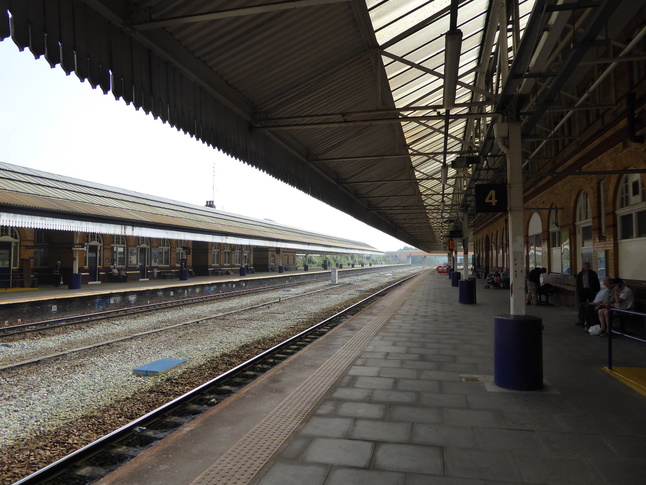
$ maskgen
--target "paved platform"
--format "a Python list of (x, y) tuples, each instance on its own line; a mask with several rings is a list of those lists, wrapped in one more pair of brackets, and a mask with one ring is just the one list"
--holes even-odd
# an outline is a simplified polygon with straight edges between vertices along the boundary
[[(601, 369), (606, 365), (606, 339), (585, 334), (575, 324), (575, 311), (553, 306), (528, 306), (528, 313), (544, 319), (543, 350), (545, 390), (530, 392), (507, 391), (493, 386), (493, 315), (508, 313), (508, 292), (503, 290), (484, 289), (482, 280), (477, 281), (477, 305), (458, 305), (458, 290), (445, 275), (426, 273), (406, 284), (246, 388), (243, 392), (197, 419), (101, 481), (100, 484), (207, 484), (408, 485), (431, 484), (451, 485), (500, 484), (646, 484), (646, 397)], [(637, 342), (615, 339), (615, 366), (646, 367), (646, 349)]]
[[(67, 284), (56, 287), (52, 285), (42, 285), (37, 288), (22, 288), (0, 289), (0, 305), (9, 303), (48, 300), (54, 298), (61, 299), (76, 298), (90, 294), (109, 293), (124, 293), (176, 286), (191, 286), (202, 285), (214, 282), (250, 280), (256, 278), (272, 277), (279, 278), (293, 275), (304, 274), (303, 269), (294, 271), (287, 271), (283, 273), (271, 272), (258, 272), (244, 276), (237, 275), (203, 276), (191, 277), (187, 280), (173, 279), (158, 279), (136, 280), (119, 283), (86, 283), (79, 289), (69, 289)], [(306, 273), (324, 273), (321, 268), (311, 269)]]

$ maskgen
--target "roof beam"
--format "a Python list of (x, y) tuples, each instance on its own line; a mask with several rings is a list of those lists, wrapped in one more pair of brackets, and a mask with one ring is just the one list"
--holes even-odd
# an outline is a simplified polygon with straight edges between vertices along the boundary
[[(491, 118), (498, 117), (500, 113), (460, 113), (462, 114), (406, 116), (386, 118), (342, 121), (317, 122), (297, 124), (274, 124), (274, 120), (270, 120), (261, 122), (256, 122), (252, 128), (258, 130), (295, 129), (305, 129), (327, 127), (341, 127), (365, 125), (372, 125), (411, 122), (415, 122), (433, 120), (445, 120), (447, 116), (451, 119), (456, 120), (464, 119), (489, 117)], [(270, 123), (268, 124), (259, 124), (261, 123)]]

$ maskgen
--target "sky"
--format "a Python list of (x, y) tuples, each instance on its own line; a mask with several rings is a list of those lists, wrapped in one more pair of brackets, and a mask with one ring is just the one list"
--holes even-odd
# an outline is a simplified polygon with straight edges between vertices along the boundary
[(402, 248), (405, 244), (263, 173), (212, 148), (114, 97), (83, 83), (73, 73), (69, 76), (58, 66), (52, 69), (44, 58), (36, 59), (29, 50), (20, 51), (10, 38), (0, 42), (0, 161), (13, 164), (202, 206), (209, 200), (214, 200), (217, 209), (258, 219), (269, 219), (281, 224), (309, 231), (363, 242), (383, 251), (392, 251)]

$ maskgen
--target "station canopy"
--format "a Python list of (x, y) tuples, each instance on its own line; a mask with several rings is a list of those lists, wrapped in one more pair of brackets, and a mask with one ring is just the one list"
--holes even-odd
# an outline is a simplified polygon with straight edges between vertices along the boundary
[(259, 169), (411, 245), (430, 252), (444, 249), (448, 234), (475, 220), (474, 185), (504, 175), (505, 158), (494, 142), (492, 123), (503, 120), (521, 122), (526, 170), (544, 171), (555, 158), (549, 147), (575, 109), (594, 109), (598, 115), (615, 107), (599, 102), (595, 78), (609, 71), (641, 41), (644, 31), (629, 28), (643, 6), (643, 0), (308, 0), (279, 1), (255, 0), (70, 0), (66, 1), (0, 0), (0, 38), (11, 37), (17, 45), (126, 102), (220, 150)]

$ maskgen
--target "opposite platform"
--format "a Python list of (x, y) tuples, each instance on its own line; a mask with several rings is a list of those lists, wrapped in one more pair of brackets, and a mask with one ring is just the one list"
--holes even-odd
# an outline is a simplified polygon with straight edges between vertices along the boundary
[[(646, 437), (646, 399), (600, 369), (605, 363), (606, 340), (581, 333), (574, 311), (556, 307), (528, 307), (528, 313), (541, 317), (545, 325), (543, 340), (545, 390), (537, 392), (508, 392), (493, 386), (493, 315), (508, 312), (508, 291), (478, 288), (478, 305), (458, 305), (457, 290), (444, 275), (425, 274), (384, 298), (305, 351), (279, 366), (239, 395), (201, 417), (105, 479), (101, 483), (147, 484), (164, 483), (185, 484), (237, 483), (330, 485), (345, 484), (428, 484), (537, 483), (634, 484), (646, 481)], [(644, 365), (644, 350), (634, 342), (616, 339), (617, 365)]]

